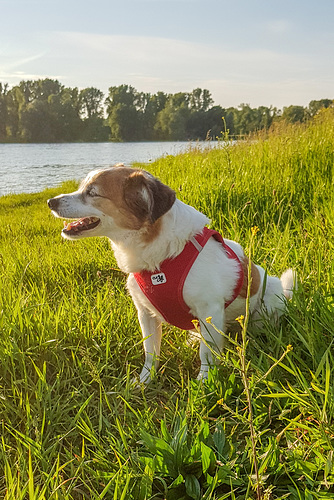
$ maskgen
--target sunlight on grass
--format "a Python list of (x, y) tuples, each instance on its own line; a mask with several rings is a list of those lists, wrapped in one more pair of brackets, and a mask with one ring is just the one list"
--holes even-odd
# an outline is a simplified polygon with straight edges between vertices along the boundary
[[(150, 171), (174, 189), (180, 199), (206, 213), (212, 220), (212, 226), (228, 238), (238, 240), (269, 273), (279, 275), (289, 266), (297, 270), (300, 285), (280, 326), (264, 321), (261, 327), (244, 329), (242, 341), (226, 331), (229, 341), (220, 367), (212, 369), (205, 384), (194, 380), (198, 366), (196, 343), (187, 340), (186, 333), (168, 326), (164, 327), (161, 367), (158, 379), (144, 391), (132, 389), (131, 379), (142, 363), (142, 341), (135, 309), (125, 287), (126, 276), (119, 271), (106, 239), (89, 239), (73, 243), (60, 238), (62, 223), (51, 215), (46, 203), (47, 198), (74, 189), (74, 181), (38, 194), (0, 197), (0, 264), (1, 280), (0, 303), (0, 369), (1, 460), (0, 497), (7, 500), (120, 499), (216, 500), (231, 499), (334, 499), (334, 426), (333, 351), (334, 329), (333, 237), (334, 227), (333, 182), (334, 152), (334, 109), (327, 109), (306, 125), (282, 126), (238, 144), (225, 144), (201, 152), (194, 149), (176, 157), (167, 156), (150, 165)], [(239, 318), (242, 327), (246, 318)]]

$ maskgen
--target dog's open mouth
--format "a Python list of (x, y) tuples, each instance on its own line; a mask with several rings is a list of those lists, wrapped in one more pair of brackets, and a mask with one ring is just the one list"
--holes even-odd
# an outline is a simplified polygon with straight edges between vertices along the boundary
[(100, 221), (100, 219), (96, 217), (85, 217), (87, 218), (83, 218), (67, 223), (64, 220), (64, 227), (62, 231), (68, 235), (78, 235), (83, 232), (86, 231), (93, 229), (99, 225)]

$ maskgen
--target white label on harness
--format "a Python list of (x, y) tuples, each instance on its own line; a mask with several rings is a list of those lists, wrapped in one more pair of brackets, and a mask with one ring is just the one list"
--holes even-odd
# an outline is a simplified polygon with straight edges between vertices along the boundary
[(167, 281), (166, 277), (164, 273), (159, 273), (157, 274), (151, 275), (151, 280), (153, 285), (158, 285), (166, 283)]

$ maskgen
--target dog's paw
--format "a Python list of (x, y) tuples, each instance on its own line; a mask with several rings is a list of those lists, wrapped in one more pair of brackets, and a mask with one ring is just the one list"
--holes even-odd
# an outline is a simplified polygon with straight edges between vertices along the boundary
[(155, 371), (154, 367), (148, 368), (150, 367), (144, 366), (139, 376), (135, 376), (132, 380), (130, 384), (138, 388), (139, 387), (146, 386), (151, 382), (155, 375)]
[(130, 381), (129, 385), (130, 389), (135, 390), (140, 390), (147, 385), (142, 383), (141, 383), (139, 378), (138, 376), (134, 376)]
[(207, 380), (208, 378), (208, 369), (201, 369), (198, 374), (197, 379), (197, 380), (202, 381)]

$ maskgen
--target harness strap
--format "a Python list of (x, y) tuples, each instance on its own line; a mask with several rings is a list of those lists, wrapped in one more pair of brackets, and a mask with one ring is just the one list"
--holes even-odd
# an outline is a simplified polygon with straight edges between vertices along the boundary
[(167, 259), (160, 265), (160, 269), (152, 272), (144, 271), (133, 274), (142, 291), (167, 322), (185, 330), (193, 329), (193, 325), (192, 320), (197, 319), (190, 313), (190, 309), (185, 302), (183, 298), (183, 287), (187, 276), (192, 266), (199, 254), (203, 249), (208, 240), (212, 237), (222, 245), (228, 258), (235, 260), (238, 264), (239, 270), (237, 283), (232, 296), (225, 304), (226, 309), (240, 293), (244, 279), (244, 273), (239, 258), (231, 248), (227, 245), (222, 237), (217, 231), (204, 227), (203, 231), (189, 240), (181, 253), (173, 259)]

